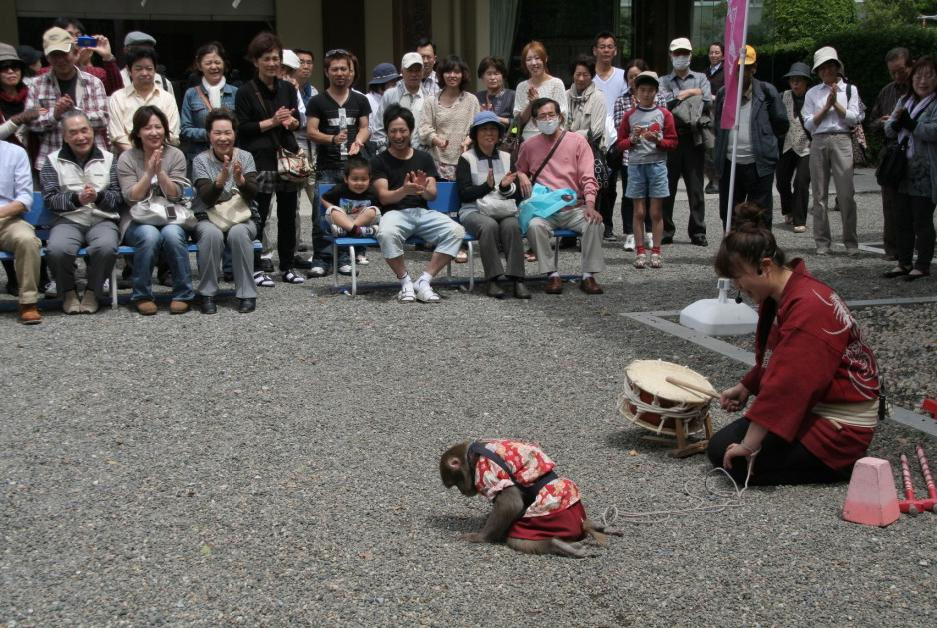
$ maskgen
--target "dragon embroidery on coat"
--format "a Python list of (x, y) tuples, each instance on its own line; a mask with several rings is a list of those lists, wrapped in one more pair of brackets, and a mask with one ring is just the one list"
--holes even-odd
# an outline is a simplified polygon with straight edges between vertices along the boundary
[(866, 399), (873, 399), (878, 395), (879, 387), (877, 365), (872, 351), (865, 343), (862, 337), (861, 330), (848, 308), (839, 295), (831, 291), (828, 299), (824, 299), (815, 289), (814, 292), (819, 301), (832, 308), (835, 320), (843, 326), (838, 331), (823, 329), (825, 333), (834, 336), (850, 332), (850, 341), (845, 350), (843, 358), (849, 366), (848, 371), (850, 380), (855, 389)]

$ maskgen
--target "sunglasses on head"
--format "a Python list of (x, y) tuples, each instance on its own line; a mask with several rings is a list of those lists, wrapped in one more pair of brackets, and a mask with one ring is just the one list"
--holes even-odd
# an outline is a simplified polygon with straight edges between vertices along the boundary
[(324, 56), (327, 58), (340, 55), (347, 55), (351, 54), (346, 50), (341, 48), (338, 48), (327, 51)]

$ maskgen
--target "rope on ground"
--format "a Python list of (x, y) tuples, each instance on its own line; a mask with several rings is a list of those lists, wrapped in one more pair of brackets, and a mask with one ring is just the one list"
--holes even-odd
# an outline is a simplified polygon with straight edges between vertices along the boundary
[[(736, 508), (743, 505), (743, 496), (748, 488), (755, 456), (753, 454), (748, 461), (748, 468), (743, 486), (739, 488), (738, 484), (728, 471), (721, 467), (716, 467), (708, 471), (704, 476), (703, 485), (706, 492), (704, 496), (698, 495), (691, 490), (690, 484), (693, 480), (688, 478), (683, 485), (683, 493), (695, 503), (686, 508), (667, 510), (655, 510), (642, 512), (621, 510), (614, 504), (605, 509), (602, 515), (602, 527), (611, 527), (619, 517), (629, 523), (659, 523), (675, 516), (687, 515), (701, 513), (719, 513), (731, 508)], [(720, 472), (729, 479), (733, 486), (733, 490), (722, 490), (711, 486), (711, 479)], [(722, 498), (722, 501), (715, 503), (708, 502), (706, 498)]]

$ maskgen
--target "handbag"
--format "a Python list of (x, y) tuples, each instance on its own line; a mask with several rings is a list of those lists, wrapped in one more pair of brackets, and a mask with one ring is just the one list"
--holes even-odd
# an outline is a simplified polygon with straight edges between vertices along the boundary
[[(497, 190), (493, 190), (477, 200), (476, 204), (480, 213), (498, 221), (510, 217), (517, 216), (519, 210), (517, 204), (513, 198), (506, 198)], [(515, 189), (512, 183), (511, 195), (513, 195)]]
[(534, 184), (531, 196), (523, 201), (520, 205), (519, 220), (520, 233), (526, 235), (531, 220), (536, 217), (547, 218), (567, 207), (575, 206), (577, 202), (577, 196), (575, 191), (569, 188), (552, 190), (541, 184)]
[(608, 185), (610, 177), (610, 172), (604, 156), (599, 146), (592, 137), (591, 132), (587, 136), (587, 140), (592, 151), (594, 160), (594, 175), (600, 189), (605, 189)]
[(880, 163), (876, 170), (876, 180), (880, 186), (893, 187), (897, 187), (898, 183), (903, 179), (907, 171), (908, 163), (907, 154), (908, 142), (906, 138), (905, 140), (888, 146), (883, 152)]
[(246, 222), (251, 218), (251, 210), (247, 202), (235, 187), (232, 194), (228, 200), (217, 203), (211, 207), (206, 209), (206, 213), (211, 223), (218, 227), (222, 232), (227, 233), (234, 225)]
[[(130, 207), (130, 217), (138, 223), (160, 227), (172, 224), (180, 225), (187, 230), (193, 229), (197, 221), (188, 204), (187, 199), (183, 199), (179, 202), (173, 202), (161, 195), (154, 195), (154, 186), (151, 186), (149, 196)], [(187, 180), (178, 184), (183, 188), (188, 187), (189, 183)]]
[[(273, 141), (277, 149), (277, 171), (280, 179), (296, 183), (302, 183), (314, 174), (314, 170), (310, 164), (303, 150), (294, 153), (281, 145), (277, 134), (279, 130), (271, 130)], [(252, 86), (260, 104), (266, 113), (269, 113), (266, 102), (263, 98), (255, 82), (251, 81)]]

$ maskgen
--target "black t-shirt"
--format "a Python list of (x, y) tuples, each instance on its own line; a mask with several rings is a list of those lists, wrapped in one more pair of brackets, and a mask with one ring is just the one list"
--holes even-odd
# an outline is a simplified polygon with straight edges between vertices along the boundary
[(365, 208), (371, 206), (375, 206), (380, 207), (379, 198), (377, 193), (372, 184), (363, 193), (356, 193), (349, 189), (344, 181), (333, 186), (329, 191), (322, 195), (322, 198), (328, 202), (341, 208), (348, 213), (356, 213), (355, 208)]
[[(428, 176), (438, 179), (438, 174), (433, 160), (430, 154), (414, 148), (413, 154), (409, 160), (401, 160), (391, 155), (388, 150), (381, 153), (371, 161), (372, 182), (381, 179), (386, 179), (388, 183), (388, 189), (392, 191), (402, 187), (407, 174), (421, 169)], [(418, 207), (427, 208), (427, 201), (420, 196), (414, 195), (408, 195), (397, 203), (382, 206), (382, 212)]]
[[(370, 103), (366, 96), (350, 90), (348, 96), (343, 105), (339, 105), (326, 90), (312, 97), (307, 105), (306, 113), (307, 119), (315, 117), (319, 120), (319, 131), (326, 134), (335, 135), (341, 131), (340, 120), (343, 112), (345, 119), (345, 125), (348, 135), (346, 145), (349, 149), (357, 136), (358, 122), (359, 117), (368, 117), (371, 112)], [(341, 150), (339, 144), (317, 144), (317, 167), (321, 170), (340, 170), (342, 166)]]
[(70, 79), (65, 80), (57, 78), (59, 89), (62, 96), (67, 95), (71, 97), (72, 101), (77, 103), (76, 92), (76, 88), (78, 77), (77, 71), (74, 76)]

